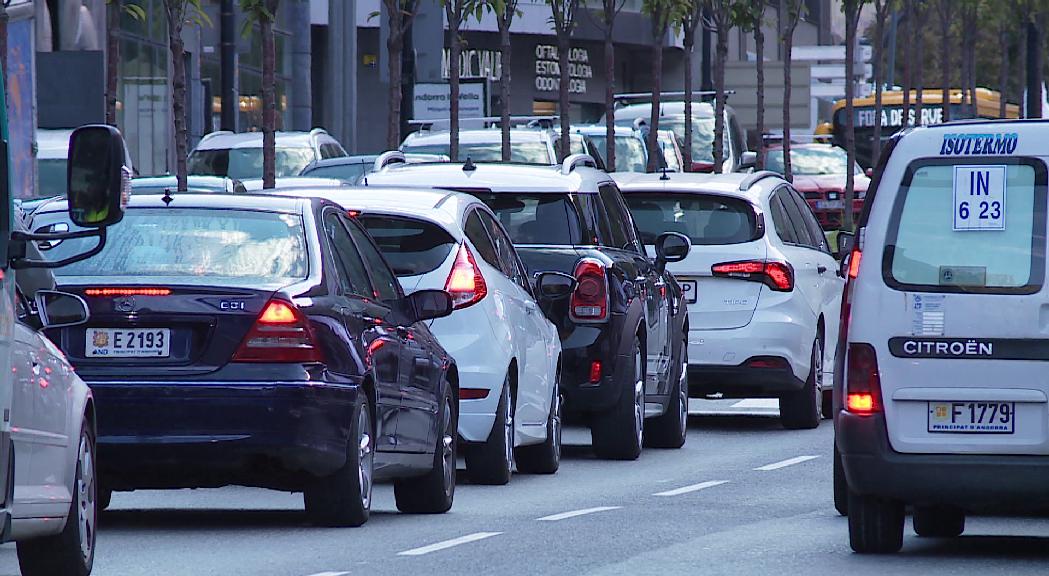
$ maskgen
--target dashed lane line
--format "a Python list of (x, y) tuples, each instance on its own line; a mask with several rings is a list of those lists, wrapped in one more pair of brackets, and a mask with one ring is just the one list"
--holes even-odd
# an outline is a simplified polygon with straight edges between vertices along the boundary
[(351, 573), (344, 571), (337, 572), (331, 571), (325, 571), (327, 572), (322, 572), (310, 575), (311, 576), (345, 576)]
[(485, 539), (502, 534), (502, 532), (479, 532), (425, 546), (404, 551), (398, 553), (399, 556), (419, 556), (473, 542)]
[(770, 471), (783, 468), (815, 459), (819, 457), (818, 455), (804, 455), (777, 462), (754, 468), (755, 471)]
[(728, 483), (728, 481), (722, 480), (717, 481), (709, 481), (695, 484), (657, 493), (652, 495), (664, 497), (676, 496), (693, 492), (717, 486)]
[(537, 521), (558, 521), (576, 517), (595, 513), (619, 509), (622, 507), (616, 506), (602, 506), (565, 512), (542, 517), (537, 519)]

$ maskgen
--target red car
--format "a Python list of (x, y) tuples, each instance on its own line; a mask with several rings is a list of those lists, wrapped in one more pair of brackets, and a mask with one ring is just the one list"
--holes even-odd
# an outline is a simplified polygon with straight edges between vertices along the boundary
[[(835, 230), (841, 228), (847, 170), (847, 155), (844, 149), (825, 143), (796, 143), (791, 145), (791, 161), (794, 187), (802, 194), (811, 207), (824, 230)], [(858, 165), (853, 164), (855, 197), (852, 206), (855, 221), (862, 207), (870, 179)], [(783, 173), (784, 167), (782, 145), (766, 147), (765, 169)]]

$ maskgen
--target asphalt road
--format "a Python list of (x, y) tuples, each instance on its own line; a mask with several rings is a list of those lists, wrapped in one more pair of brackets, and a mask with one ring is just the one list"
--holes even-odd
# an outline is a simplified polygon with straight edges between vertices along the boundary
[[(597, 461), (587, 445), (590, 435), (583, 429), (566, 430), (566, 450), (559, 473), (550, 477), (517, 475), (507, 487), (458, 486), (454, 510), (438, 517), (397, 514), (390, 486), (378, 486), (370, 522), (360, 529), (319, 529), (306, 523), (300, 495), (239, 488), (190, 491), (150, 491), (116, 494), (99, 533), (95, 573), (99, 576), (334, 576), (368, 574), (435, 574), (739, 575), (743, 574), (930, 575), (1046, 574), (1049, 569), (1049, 518), (970, 518), (965, 536), (952, 540), (918, 539), (908, 528), (903, 552), (889, 557), (857, 556), (848, 549), (847, 520), (836, 515), (831, 502), (832, 428), (828, 421), (815, 431), (787, 431), (780, 428), (773, 403), (758, 401), (693, 402), (688, 443), (682, 450), (646, 450), (638, 462)], [(0, 575), (18, 575), (14, 546), (0, 546)]]

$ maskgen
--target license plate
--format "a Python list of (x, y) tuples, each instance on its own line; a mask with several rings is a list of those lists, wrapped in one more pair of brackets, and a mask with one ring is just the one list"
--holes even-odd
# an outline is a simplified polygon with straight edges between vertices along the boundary
[(820, 200), (816, 202), (816, 209), (840, 209), (844, 207), (844, 200)]
[(131, 329), (89, 328), (86, 332), (86, 357), (93, 358), (107, 357), (126, 358), (165, 358), (170, 356), (170, 330), (166, 328), (146, 329)]
[(977, 401), (979, 402), (928, 402), (928, 433), (1010, 434), (1015, 431), (1015, 403)]
[(698, 284), (696, 280), (679, 280), (680, 284), (682, 288), (684, 300), (688, 303), (696, 303), (698, 299)]

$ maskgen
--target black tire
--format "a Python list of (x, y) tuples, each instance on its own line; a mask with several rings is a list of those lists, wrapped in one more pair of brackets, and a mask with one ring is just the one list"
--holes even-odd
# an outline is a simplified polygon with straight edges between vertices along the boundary
[(660, 416), (650, 420), (646, 425), (645, 445), (657, 448), (678, 449), (684, 445), (687, 439), (688, 395), (687, 367), (688, 363), (687, 348), (687, 333), (682, 336), (681, 360), (671, 375), (673, 382), (666, 411)]
[(511, 400), (511, 381), (509, 371), (505, 378), (491, 431), (485, 442), (463, 445), (467, 473), (472, 483), (484, 485), (504, 485), (510, 482), (514, 461), (513, 443), (514, 439), (513, 404)]
[(606, 459), (623, 460), (636, 460), (640, 455), (644, 442), (644, 389), (645, 375), (644, 358), (639, 341), (635, 342), (634, 359), (635, 372), (633, 382), (622, 391), (616, 405), (606, 413), (596, 415), (591, 426), (594, 450), (598, 457)]
[(435, 444), (434, 462), (432, 470), (423, 476), (399, 480), (394, 483), (394, 491), (397, 509), (405, 513), (434, 514), (447, 512), (453, 504), (456, 478), (456, 442), (458, 422), (457, 413), (457, 405), (452, 395), (452, 389), (448, 382), (443, 382), (444, 396), (438, 417), (441, 424)]
[(812, 358), (810, 364), (810, 372), (802, 389), (785, 395), (780, 400), (781, 424), (788, 429), (810, 429), (817, 428), (821, 420), (823, 399), (821, 388), (823, 378), (822, 363), (822, 337), (818, 335), (813, 344)]
[(904, 521), (904, 505), (899, 502), (871, 496), (862, 496), (849, 490), (848, 514), (850, 545), (855, 552), (863, 554), (882, 554), (898, 552), (902, 548)]
[(834, 447), (833, 478), (833, 490), (834, 506), (839, 515), (844, 516), (848, 516), (848, 486), (840, 454), (837, 447)]
[(942, 538), (952, 538), (960, 535), (964, 532), (965, 524), (965, 514), (962, 510), (951, 507), (936, 507), (916, 506), (913, 515), (913, 530), (919, 537)]
[(821, 411), (823, 419), (832, 419), (834, 415), (833, 392), (833, 388), (827, 388), (822, 391), (822, 400)]
[(559, 385), (559, 373), (554, 387), (550, 413), (546, 427), (547, 437), (544, 442), (536, 445), (523, 446), (515, 449), (515, 456), (517, 468), (520, 473), (535, 474), (553, 474), (557, 472), (561, 456), (561, 444), (563, 413)]
[(363, 398), (354, 410), (347, 447), (346, 461), (343, 467), (328, 476), (314, 478), (304, 490), (304, 503), (307, 516), (314, 525), (334, 527), (355, 527), (363, 525), (369, 519), (374, 473), (374, 440), (373, 413), (368, 397), (362, 393)]
[(101, 512), (106, 510), (110, 507), (113, 493), (114, 491), (100, 484), (97, 489), (97, 499), (96, 497), (98, 511)]
[(95, 448), (94, 432), (87, 421), (83, 420), (81, 426), (80, 443), (75, 475), (73, 496), (65, 526), (60, 534), (17, 542), (17, 554), (22, 576), (88, 576), (92, 569), (95, 550), (96, 522), (98, 517)]

